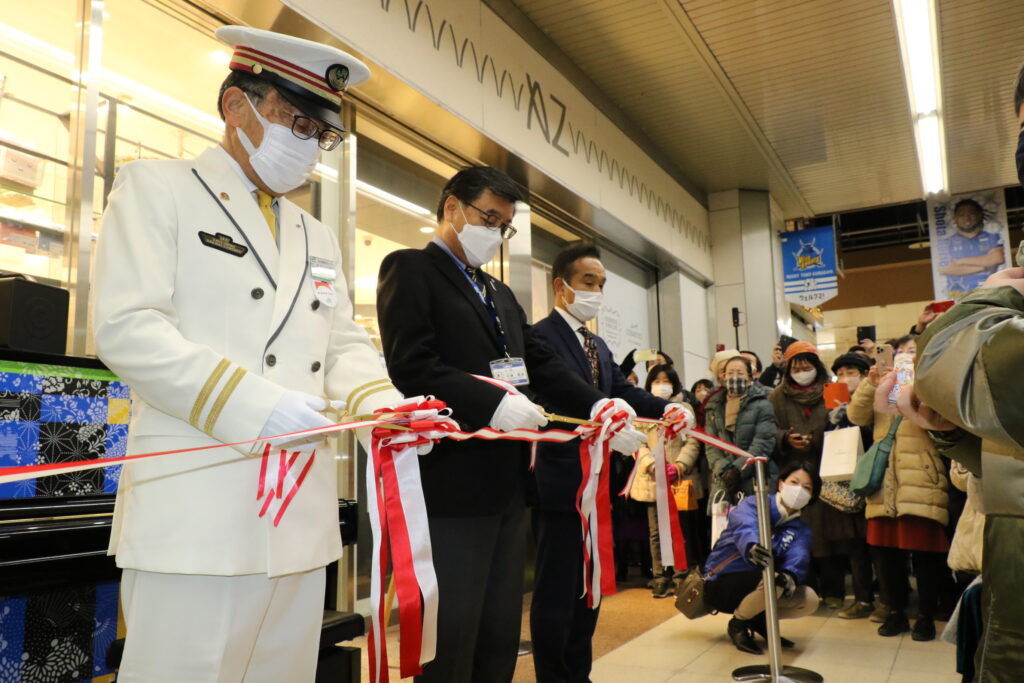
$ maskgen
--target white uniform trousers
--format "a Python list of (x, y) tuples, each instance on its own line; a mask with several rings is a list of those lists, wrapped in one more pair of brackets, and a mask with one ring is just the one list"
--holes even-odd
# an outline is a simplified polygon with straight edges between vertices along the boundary
[(271, 579), (265, 575), (221, 576), (170, 574), (125, 569), (122, 574), (121, 599), (127, 630), (126, 644), (118, 679), (122, 683), (308, 683), (314, 682), (325, 593), (325, 568)]

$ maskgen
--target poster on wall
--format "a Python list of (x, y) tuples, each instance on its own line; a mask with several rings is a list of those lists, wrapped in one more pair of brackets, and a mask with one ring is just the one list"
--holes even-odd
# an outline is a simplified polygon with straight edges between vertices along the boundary
[[(608, 270), (602, 305), (597, 318), (597, 332), (607, 343), (617, 364), (621, 362), (631, 350), (650, 348), (651, 344), (646, 288)], [(641, 381), (645, 378), (645, 363), (637, 363), (636, 370)]]
[(838, 295), (838, 262), (836, 254), (835, 232), (833, 226), (823, 226), (779, 234), (783, 269), (785, 297), (787, 301), (811, 308), (817, 307)]
[(947, 199), (929, 199), (927, 204), (935, 301), (958, 300), (979, 287), (992, 273), (1010, 266), (1010, 247), (1004, 190), (998, 188), (989, 190), (951, 196)]

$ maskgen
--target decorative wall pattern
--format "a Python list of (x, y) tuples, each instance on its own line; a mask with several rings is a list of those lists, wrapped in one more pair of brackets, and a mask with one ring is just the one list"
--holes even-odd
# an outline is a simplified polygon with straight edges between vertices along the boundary
[[(85, 368), (0, 361), (0, 467), (74, 461), (126, 455), (129, 415), (129, 388), (109, 371)], [(115, 492), (121, 467), (112, 467), (0, 485), (0, 498), (25, 498), (39, 496), (69, 496)]]
[(118, 582), (106, 582), (100, 584), (64, 588), (14, 597), (0, 596), (0, 680), (4, 683), (86, 683), (112, 672), (106, 667), (107, 648), (116, 639), (118, 612)]

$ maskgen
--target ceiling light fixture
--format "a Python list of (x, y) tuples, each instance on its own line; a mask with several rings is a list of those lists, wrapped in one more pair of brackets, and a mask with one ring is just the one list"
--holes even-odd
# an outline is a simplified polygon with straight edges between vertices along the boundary
[(892, 0), (913, 123), (923, 190), (925, 195), (942, 194), (948, 190), (948, 178), (943, 117), (936, 7), (935, 0)]
[(431, 234), (435, 232), (435, 228), (432, 226), (424, 226), (419, 228), (419, 232), (426, 234)]
[(356, 180), (356, 188), (357, 192), (381, 202), (395, 209), (419, 218), (434, 216), (430, 210), (406, 200), (361, 180)]

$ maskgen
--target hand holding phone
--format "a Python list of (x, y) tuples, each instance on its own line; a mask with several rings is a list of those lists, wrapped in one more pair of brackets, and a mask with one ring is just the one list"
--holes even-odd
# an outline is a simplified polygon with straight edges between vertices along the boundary
[(876, 362), (879, 372), (883, 374), (889, 372), (893, 367), (894, 350), (892, 346), (888, 344), (876, 344), (874, 348), (874, 352), (873, 356)]

